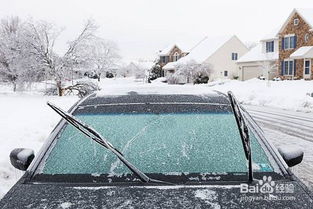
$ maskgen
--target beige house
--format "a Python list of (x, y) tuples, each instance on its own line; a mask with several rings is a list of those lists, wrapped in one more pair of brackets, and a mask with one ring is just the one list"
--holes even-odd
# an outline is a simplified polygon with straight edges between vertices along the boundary
[(192, 61), (201, 64), (206, 64), (210, 65), (212, 69), (212, 73), (210, 76), (211, 81), (215, 79), (222, 78), (227, 78), (232, 79), (238, 77), (238, 72), (239, 68), (236, 62), (243, 55), (248, 52), (247, 47), (241, 42), (237, 36), (233, 36), (231, 37), (205, 38), (190, 51), (189, 54), (176, 61), (167, 63), (163, 68), (167, 76), (168, 76), (175, 72), (178, 66)]

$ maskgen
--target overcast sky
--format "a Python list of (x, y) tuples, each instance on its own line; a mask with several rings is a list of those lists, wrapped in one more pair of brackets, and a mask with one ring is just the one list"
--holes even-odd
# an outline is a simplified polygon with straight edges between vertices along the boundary
[(257, 41), (272, 30), (281, 26), (292, 10), (294, 8), (313, 8), (312, 0), (240, 0), (234, 1), (218, 0), (214, 1), (210, 0), (86, 0), (51, 0), (47, 1), (43, 0), (0, 0), (0, 17), (16, 15), (24, 18), (31, 17), (52, 22), (65, 29), (60, 37), (56, 48), (61, 52), (65, 47), (66, 41), (74, 38), (80, 31), (84, 22), (89, 18), (94, 18), (100, 27), (99, 35), (104, 38), (114, 40), (119, 46), (121, 55), (127, 60), (138, 58), (152, 58), (158, 50), (163, 48), (170, 44), (177, 43), (188, 49), (200, 40), (205, 36), (214, 36), (237, 35), (244, 43), (248, 42)]

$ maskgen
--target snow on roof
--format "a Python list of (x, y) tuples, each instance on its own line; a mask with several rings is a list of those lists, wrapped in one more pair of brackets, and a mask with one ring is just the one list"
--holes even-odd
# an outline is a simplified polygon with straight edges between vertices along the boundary
[(208, 58), (218, 49), (229, 40), (233, 37), (209, 37), (211, 38), (206, 37), (197, 45), (190, 52), (187, 56), (183, 57), (177, 61), (168, 63), (162, 68), (165, 69), (173, 69), (176, 65), (180, 64), (184, 64), (191, 61), (194, 61), (198, 63), (202, 63)]
[(290, 55), (290, 58), (296, 59), (309, 58), (313, 58), (313, 46), (303, 46), (305, 47), (301, 47), (294, 52)]
[(262, 50), (262, 43), (259, 43), (258, 45), (253, 48), (248, 52), (240, 58), (237, 61), (237, 63), (249, 62), (262, 61), (274, 60), (278, 59), (278, 52), (263, 53)]
[(179, 47), (175, 44), (171, 44), (173, 45), (170, 45), (165, 48), (159, 52), (159, 54), (160, 56), (165, 55), (169, 55), (170, 51), (176, 46), (178, 49)]
[(262, 37), (261, 41), (265, 41), (270, 40), (278, 39), (277, 33), (278, 33), (279, 28), (277, 28), (273, 29), (270, 33), (267, 34), (263, 37)]

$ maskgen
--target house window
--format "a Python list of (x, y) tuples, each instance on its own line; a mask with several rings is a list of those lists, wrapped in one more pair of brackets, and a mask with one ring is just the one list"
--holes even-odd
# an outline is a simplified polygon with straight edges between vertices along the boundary
[(232, 53), (232, 60), (238, 60), (238, 53)]
[(173, 58), (173, 60), (174, 62), (178, 60), (179, 58), (179, 54), (176, 52), (175, 51)]
[(296, 48), (297, 39), (298, 38), (294, 35), (290, 36), (287, 36), (283, 37), (282, 42), (282, 49), (292, 49)]
[(300, 19), (296, 18), (294, 20), (294, 25), (298, 25), (299, 24), (299, 20)]
[(224, 71), (224, 77), (227, 77), (228, 75), (228, 71)]
[(161, 56), (161, 63), (167, 63), (168, 61), (168, 56)]
[(294, 61), (292, 60), (286, 60), (282, 62), (282, 71), (283, 75), (287, 75), (288, 76), (294, 75)]
[(274, 41), (269, 41), (271, 42), (266, 42), (266, 52), (274, 52)]
[(309, 40), (309, 34), (307, 34), (309, 33), (305, 34), (304, 38), (305, 42), (308, 42)]
[(305, 65), (304, 63), (305, 70), (305, 74), (308, 75), (310, 74), (310, 63), (311, 65), (310, 60), (305, 60)]

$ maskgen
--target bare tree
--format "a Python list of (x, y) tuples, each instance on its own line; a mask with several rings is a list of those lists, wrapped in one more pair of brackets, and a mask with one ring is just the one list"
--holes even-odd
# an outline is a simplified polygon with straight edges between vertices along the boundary
[(59, 56), (55, 51), (54, 47), (57, 39), (61, 31), (61, 29), (50, 23), (42, 21), (36, 22), (28, 21), (27, 26), (27, 32), (26, 41), (29, 52), (37, 61), (46, 72), (51, 77), (55, 80), (59, 95), (61, 96), (63, 94), (62, 89), (64, 80), (69, 77), (74, 67), (78, 68), (86, 65), (89, 60), (89, 56), (81, 52), (85, 50), (91, 40), (95, 38), (95, 32), (97, 29), (97, 27), (92, 20), (88, 20), (83, 29), (76, 39), (68, 43), (68, 48), (63, 56)]
[[(277, 63), (274, 61), (269, 60), (265, 60), (260, 62), (259, 63), (259, 64), (262, 70), (263, 74), (264, 77), (269, 81), (272, 77), (276, 72), (277, 68)], [(270, 84), (268, 81), (268, 85), (270, 85)]]

